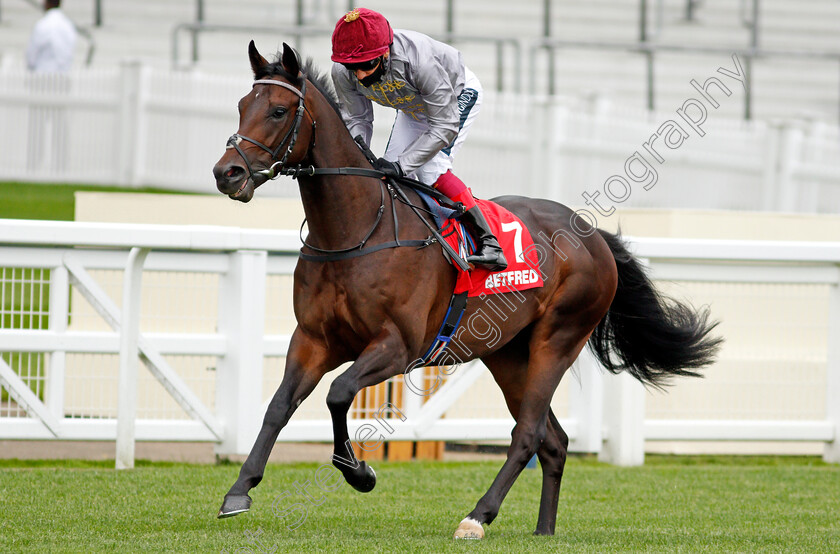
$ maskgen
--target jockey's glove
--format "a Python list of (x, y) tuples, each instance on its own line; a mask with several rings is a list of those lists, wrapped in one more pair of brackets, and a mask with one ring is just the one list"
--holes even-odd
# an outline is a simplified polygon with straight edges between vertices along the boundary
[(375, 165), (376, 169), (383, 172), (385, 176), (395, 178), (403, 177), (404, 173), (398, 161), (389, 161), (384, 158), (377, 158)]

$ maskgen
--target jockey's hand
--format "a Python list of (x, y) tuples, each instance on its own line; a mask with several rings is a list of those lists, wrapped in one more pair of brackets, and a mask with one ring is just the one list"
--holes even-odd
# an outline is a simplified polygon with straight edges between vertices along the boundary
[(376, 169), (383, 172), (386, 177), (398, 178), (404, 176), (404, 172), (398, 162), (389, 161), (384, 158), (378, 158), (375, 164)]

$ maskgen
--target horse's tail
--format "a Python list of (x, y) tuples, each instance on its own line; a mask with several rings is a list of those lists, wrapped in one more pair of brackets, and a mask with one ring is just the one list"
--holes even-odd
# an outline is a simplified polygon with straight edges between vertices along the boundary
[(589, 341), (590, 346), (603, 366), (612, 373), (627, 371), (641, 382), (659, 387), (665, 384), (671, 375), (701, 376), (696, 370), (712, 362), (723, 339), (709, 335), (718, 323), (709, 321), (709, 309), (696, 310), (691, 306), (660, 295), (656, 290), (639, 261), (631, 254), (619, 236), (599, 230), (614, 256), (618, 275), (617, 291), (607, 314), (595, 329)]

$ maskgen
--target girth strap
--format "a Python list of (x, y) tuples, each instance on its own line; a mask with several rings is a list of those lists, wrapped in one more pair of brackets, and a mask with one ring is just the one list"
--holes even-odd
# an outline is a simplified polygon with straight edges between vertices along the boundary
[(468, 295), (467, 291), (457, 294), (453, 294), (443, 322), (434, 342), (420, 360), (415, 361), (412, 365), (415, 367), (420, 367), (430, 365), (440, 361), (453, 336), (459, 325), (466, 308)]

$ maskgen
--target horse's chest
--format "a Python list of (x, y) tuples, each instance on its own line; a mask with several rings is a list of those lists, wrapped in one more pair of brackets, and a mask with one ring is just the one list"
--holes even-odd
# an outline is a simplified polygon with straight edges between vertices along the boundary
[(333, 333), (351, 333), (356, 336), (375, 334), (385, 315), (382, 310), (383, 303), (377, 300), (379, 295), (375, 286), (364, 280), (349, 285), (341, 280), (326, 283), (322, 282), (317, 286), (302, 286), (295, 298), (295, 307), (298, 324), (310, 329), (319, 329)]

